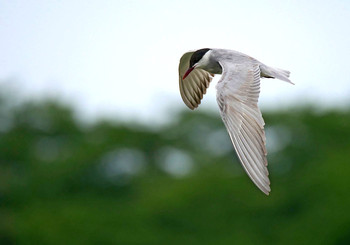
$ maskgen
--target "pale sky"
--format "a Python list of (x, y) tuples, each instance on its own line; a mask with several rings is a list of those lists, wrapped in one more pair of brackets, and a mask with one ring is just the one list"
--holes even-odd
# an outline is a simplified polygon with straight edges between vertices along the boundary
[[(114, 1), (110, 0), (80, 1), (0, 0), (0, 84), (18, 87), (22, 96), (38, 98), (45, 96), (54, 96), (73, 103), (82, 115), (90, 117), (103, 116), (149, 121), (162, 120), (174, 109), (186, 108), (179, 95), (177, 70), (179, 59), (183, 53), (189, 50), (204, 48), (224, 48), (238, 50), (254, 57), (268, 65), (290, 70), (294, 86), (278, 80), (263, 79), (259, 104), (264, 109), (281, 109), (299, 103), (318, 103), (324, 106), (350, 106), (350, 70), (349, 66), (350, 48), (350, 0), (318, 1), (283, 1), (279, 0), (263, 1), (223, 1), (219, 0), (213, 1)], [(215, 93), (216, 77), (198, 110), (216, 109)]]

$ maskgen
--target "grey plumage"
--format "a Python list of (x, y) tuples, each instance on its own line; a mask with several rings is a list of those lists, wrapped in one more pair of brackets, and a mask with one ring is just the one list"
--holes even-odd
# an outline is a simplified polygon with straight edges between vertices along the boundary
[[(292, 83), (289, 79), (290, 72), (277, 68), (270, 67), (249, 56), (239, 52), (231, 50), (219, 49), (203, 49), (196, 52), (189, 52), (184, 54), (180, 60), (179, 69), (179, 78), (180, 92), (183, 100), (188, 107), (193, 110), (199, 105), (214, 74), (223, 74), (217, 85), (217, 102), (219, 106), (222, 119), (228, 132), (238, 157), (243, 167), (251, 179), (259, 189), (268, 195), (270, 191), (270, 182), (268, 176), (267, 162), (266, 139), (264, 129), (265, 124), (258, 106), (258, 101), (260, 90), (260, 77), (275, 78)], [(189, 63), (194, 63), (193, 60), (198, 60), (198, 55), (203, 57), (191, 68)]]

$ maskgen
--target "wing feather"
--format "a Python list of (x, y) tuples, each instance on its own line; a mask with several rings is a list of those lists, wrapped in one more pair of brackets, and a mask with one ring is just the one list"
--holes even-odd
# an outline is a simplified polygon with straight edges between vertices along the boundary
[(260, 91), (260, 71), (259, 64), (252, 62), (245, 62), (237, 64), (233, 64), (229, 62), (219, 62), (223, 70), (223, 74), (221, 79), (217, 85), (217, 100), (221, 113), (221, 115), (239, 159), (243, 167), (248, 175), (258, 188), (268, 195), (270, 191), (270, 182), (268, 176), (267, 162), (266, 139), (264, 129), (264, 121), (261, 113), (257, 105)]
[(187, 52), (181, 57), (179, 67), (179, 83), (180, 93), (182, 98), (184, 102), (189, 108), (193, 110), (193, 109), (197, 108), (201, 101), (213, 77), (211, 73), (201, 69), (195, 69), (189, 74), (184, 81), (182, 78), (189, 67), (191, 55), (195, 52)]

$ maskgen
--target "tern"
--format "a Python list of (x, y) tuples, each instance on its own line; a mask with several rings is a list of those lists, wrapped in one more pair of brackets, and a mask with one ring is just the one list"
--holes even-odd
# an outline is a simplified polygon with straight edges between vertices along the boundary
[(192, 110), (198, 107), (211, 81), (215, 74), (222, 74), (221, 78), (216, 85), (217, 93), (217, 101), (222, 119), (225, 125), (237, 155), (245, 171), (256, 186), (268, 196), (271, 190), (267, 162), (266, 139), (264, 129), (265, 123), (258, 105), (258, 101), (260, 90), (260, 78), (274, 78), (294, 84), (289, 79), (290, 72), (282, 69), (270, 67), (251, 57), (237, 51), (222, 49), (215, 49), (205, 48), (194, 51), (187, 52), (181, 57), (179, 67), (179, 84), (181, 97), (186, 105)]

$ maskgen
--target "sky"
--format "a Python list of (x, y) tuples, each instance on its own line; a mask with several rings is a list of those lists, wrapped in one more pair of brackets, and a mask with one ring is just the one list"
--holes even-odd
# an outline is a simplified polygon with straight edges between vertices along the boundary
[[(278, 80), (268, 79), (262, 80), (259, 104), (263, 109), (283, 109), (300, 104), (313, 104), (322, 107), (350, 107), (350, 74), (349, 69), (350, 45), (350, 0), (316, 1), (247, 0), (243, 1), (189, 1), (117, 1), (99, 0), (93, 1), (63, 0), (59, 1), (23, 0), (0, 1), (0, 85), (15, 87), (19, 97), (36, 99), (55, 97), (73, 104), (81, 116), (89, 118), (106, 117), (125, 119), (132, 119), (149, 122), (166, 120), (175, 110), (186, 109), (179, 93), (177, 72), (179, 60), (183, 53), (202, 48), (225, 48), (240, 51), (256, 58), (267, 65), (278, 67), (291, 71), (291, 79), (296, 85), (292, 85)], [(221, 76), (216, 76), (198, 110), (218, 110), (215, 98), (215, 85)]]

